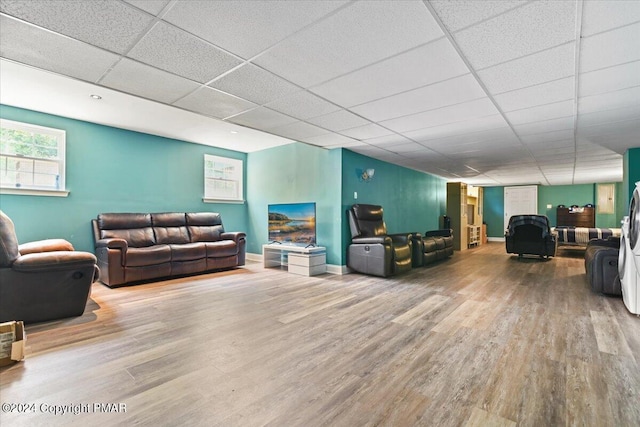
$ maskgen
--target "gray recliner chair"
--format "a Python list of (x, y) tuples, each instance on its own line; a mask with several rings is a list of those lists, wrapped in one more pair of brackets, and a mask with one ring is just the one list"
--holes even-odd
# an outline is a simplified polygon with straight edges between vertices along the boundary
[(347, 260), (348, 267), (358, 272), (378, 276), (385, 277), (411, 270), (412, 266), (412, 245), (409, 233), (389, 235), (383, 217), (383, 209), (380, 205), (355, 204), (349, 209), (348, 213), (352, 242), (348, 249)]
[(13, 222), (4, 212), (0, 211), (0, 322), (16, 320), (32, 323), (83, 315), (89, 296), (92, 283), (98, 278), (99, 272), (96, 262), (96, 258), (92, 253), (75, 251), (71, 243), (62, 239), (50, 239), (18, 245)]

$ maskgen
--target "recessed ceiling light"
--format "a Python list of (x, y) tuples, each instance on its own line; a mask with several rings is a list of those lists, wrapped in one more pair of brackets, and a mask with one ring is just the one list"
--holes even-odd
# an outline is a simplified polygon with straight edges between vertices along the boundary
[(93, 94), (89, 96), (92, 97), (90, 98), (97, 100), (99, 100), (103, 98), (99, 95)]
[(237, 131), (230, 131), (231, 134), (236, 134), (239, 132)]

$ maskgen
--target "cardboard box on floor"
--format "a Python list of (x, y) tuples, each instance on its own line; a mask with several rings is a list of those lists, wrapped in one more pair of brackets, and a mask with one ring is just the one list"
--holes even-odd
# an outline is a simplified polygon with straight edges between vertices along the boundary
[(10, 322), (0, 323), (0, 366), (5, 366), (24, 359), (24, 355), (26, 336), (24, 330), (24, 325), (22, 321), (12, 321)]

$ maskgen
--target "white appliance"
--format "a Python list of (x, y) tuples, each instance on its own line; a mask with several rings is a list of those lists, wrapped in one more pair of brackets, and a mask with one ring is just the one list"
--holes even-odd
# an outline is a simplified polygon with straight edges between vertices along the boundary
[(625, 305), (630, 312), (634, 314), (640, 314), (640, 182), (638, 182), (631, 199), (629, 211), (629, 216), (623, 219), (618, 266), (622, 289), (623, 299)]

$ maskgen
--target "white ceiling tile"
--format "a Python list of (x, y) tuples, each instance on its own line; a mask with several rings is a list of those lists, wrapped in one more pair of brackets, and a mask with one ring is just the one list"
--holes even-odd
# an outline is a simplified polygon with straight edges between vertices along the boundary
[(246, 59), (250, 58), (347, 3), (346, 1), (242, 1), (214, 1), (210, 0), (202, 1), (189, 0), (176, 3), (163, 19)]
[[(39, 28), (4, 16), (0, 16), (0, 56), (15, 61), (83, 80), (95, 82), (118, 60), (118, 56), (114, 54), (84, 43)], [(85, 59), (91, 57), (91, 62)]]
[(296, 140), (304, 140), (302, 139), (328, 134), (327, 130), (317, 127), (301, 121), (290, 124), (270, 129), (270, 133)]
[(306, 121), (329, 130), (337, 132), (342, 130), (365, 125), (369, 123), (369, 121), (352, 113), (352, 112), (345, 110), (340, 110), (338, 111), (305, 120)]
[(132, 58), (156, 67), (199, 82), (204, 83), (240, 64), (242, 61), (187, 33), (160, 21), (153, 28), (127, 55)]
[(373, 121), (387, 120), (464, 102), (486, 97), (486, 94), (473, 75), (469, 74), (452, 79), (420, 88), (351, 108), (356, 113)]
[(366, 125), (341, 131), (340, 130), (340, 134), (353, 138), (361, 140), (369, 139), (389, 135), (393, 133), (393, 132), (380, 126), (373, 123)]
[(515, 124), (514, 129), (519, 136), (529, 135), (555, 131), (568, 130), (573, 130), (574, 126), (574, 116), (565, 117), (524, 124), (516, 125)]
[(599, 125), (609, 123), (615, 123), (620, 121), (637, 120), (640, 124), (640, 104), (633, 106), (627, 106), (623, 108), (601, 111), (596, 111), (591, 113), (579, 114), (578, 123), (580, 127)]
[(181, 99), (174, 104), (177, 106), (195, 112), (218, 118), (224, 118), (256, 107), (256, 105), (245, 100), (231, 96), (205, 86), (193, 93)]
[(545, 2), (533, 2), (463, 30), (455, 33), (454, 37), (460, 48), (471, 64), (476, 70), (534, 53), (555, 46), (571, 41), (575, 38), (575, 21), (576, 7), (574, 2), (560, 1), (549, 1)]
[(260, 107), (227, 119), (228, 121), (253, 128), (267, 130), (293, 123), (297, 121), (296, 119), (266, 108)]
[(130, 4), (149, 13), (154, 15), (158, 15), (171, 0), (123, 0)]
[(469, 73), (468, 68), (450, 43), (445, 37), (399, 55), (390, 58), (312, 88), (312, 91), (345, 107), (349, 107), (392, 95), (454, 77), (460, 75)]
[(590, 96), (583, 97), (579, 98), (578, 107), (579, 114), (584, 114), (597, 111), (601, 111), (626, 107), (636, 107), (640, 105), (640, 86), (635, 86), (637, 87)]
[(304, 141), (314, 145), (325, 147), (340, 146), (348, 146), (363, 145), (360, 141), (341, 135), (334, 133), (326, 134), (314, 137), (309, 137), (303, 138)]
[(511, 145), (519, 145), (520, 143), (516, 136), (509, 127), (504, 127), (477, 132), (467, 133), (443, 137), (435, 139), (421, 140), (414, 138), (424, 145), (435, 148), (443, 146), (465, 143), (475, 143), (482, 142), (485, 147), (498, 147), (502, 148)]
[(581, 44), (580, 71), (586, 72), (638, 60), (640, 59), (640, 48), (638, 48), (638, 39), (640, 36), (640, 23), (636, 23), (625, 27), (588, 37), (583, 38)]
[(338, 111), (340, 107), (326, 101), (306, 91), (301, 91), (269, 103), (266, 107), (284, 113), (302, 120)]
[(382, 125), (398, 132), (408, 132), (413, 130), (422, 129), (435, 126), (493, 115), (498, 113), (492, 102), (487, 97), (473, 101), (459, 104), (430, 111), (415, 114), (386, 121), (381, 122)]
[(134, 61), (124, 57), (100, 82), (100, 84), (125, 92), (130, 93), (154, 100), (170, 104), (200, 87), (199, 84), (152, 67)]
[(575, 72), (574, 62), (574, 43), (569, 43), (564, 45), (498, 65), (479, 71), (478, 75), (491, 93), (495, 95), (512, 90), (536, 85), (550, 81), (572, 76)]
[(374, 2), (355, 2), (331, 16), (285, 40), (259, 57), (254, 62), (275, 73), (304, 87), (315, 85), (415, 47), (442, 36), (442, 32), (422, 2), (416, 1), (395, 2), (391, 1), (378, 1)]
[(487, 0), (480, 2), (476, 0), (460, 0), (456, 1), (444, 0), (428, 0), (431, 4), (443, 23), (449, 31), (454, 32), (468, 26), (485, 20), (492, 17), (503, 13), (509, 10), (527, 4), (525, 0), (518, 1), (514, 0), (487, 1)]
[(521, 141), (528, 144), (541, 143), (545, 143), (572, 139), (574, 135), (573, 129), (568, 129), (566, 130), (560, 130), (556, 131), (544, 132), (533, 134), (520, 136)]
[(514, 90), (497, 95), (494, 98), (504, 113), (525, 108), (571, 99), (575, 96), (575, 81), (573, 76), (521, 89)]
[(640, 60), (629, 63), (591, 72), (580, 74), (579, 79), (579, 96), (582, 97), (629, 88), (636, 86), (640, 86)]
[(125, 53), (151, 23), (154, 19), (149, 15), (124, 3), (109, 1), (57, 1), (37, 0), (21, 1), (3, 0), (0, 4), (0, 11), (45, 28), (117, 53)]
[(284, 96), (300, 90), (298, 87), (271, 73), (252, 64), (245, 64), (211, 83), (210, 86), (220, 90), (262, 105)]
[(456, 122), (407, 132), (403, 132), (404, 135), (416, 141), (423, 141), (451, 136), (467, 134), (494, 129), (504, 129), (513, 135), (502, 115), (496, 114), (489, 116), (467, 120), (463, 122)]
[(510, 123), (515, 126), (523, 124), (571, 116), (574, 114), (574, 101), (572, 100), (563, 101), (554, 103), (510, 112), (505, 114)]
[(411, 140), (400, 135), (394, 134), (368, 139), (362, 141), (370, 145), (383, 146), (389, 146), (402, 144), (406, 144), (412, 142)]
[(410, 152), (421, 151), (425, 149), (425, 147), (421, 145), (414, 142), (409, 142), (404, 144), (384, 145), (379, 145), (379, 146), (387, 149), (394, 153), (401, 154)]
[(640, 21), (640, 3), (636, 0), (617, 0), (613, 2), (610, 0), (588, 0), (583, 3), (582, 36), (587, 37), (597, 33), (625, 25), (635, 22)]

